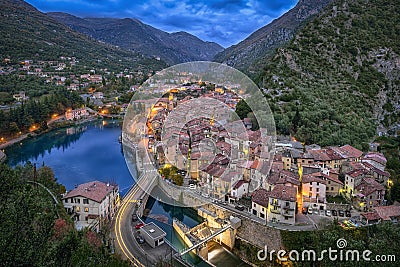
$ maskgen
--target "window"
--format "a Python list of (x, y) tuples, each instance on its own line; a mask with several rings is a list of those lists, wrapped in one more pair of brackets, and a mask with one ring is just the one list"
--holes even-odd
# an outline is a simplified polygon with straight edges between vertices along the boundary
[(335, 190), (334, 189), (334, 187), (331, 187), (331, 191)]
[(257, 215), (257, 212), (254, 208), (253, 211), (253, 215)]
[(260, 213), (260, 217), (263, 218), (265, 218), (265, 215), (262, 213)]
[(370, 195), (370, 199), (372, 199), (372, 195)]
[(256, 206), (256, 204), (254, 202), (253, 205), (254, 209)]
[(65, 199), (64, 202), (67, 203), (68, 203), (68, 199)]
[(80, 207), (78, 205), (76, 208), (76, 212), (80, 212)]
[(85, 212), (89, 212), (89, 208), (87, 207), (85, 207)]
[(286, 221), (287, 220), (290, 218), (286, 216), (284, 217)]
[(328, 181), (328, 184), (330, 184), (330, 181)]
[(83, 199), (83, 204), (89, 204), (89, 200), (87, 199)]
[(80, 203), (80, 199), (79, 198), (75, 198), (75, 203)]
[(290, 204), (289, 202), (285, 202), (285, 204), (287, 207), (291, 205)]
[(88, 221), (88, 216), (85, 216), (85, 221)]
[(319, 186), (319, 182), (317, 182), (317, 186)]
[(319, 192), (319, 188), (316, 188), (316, 192)]

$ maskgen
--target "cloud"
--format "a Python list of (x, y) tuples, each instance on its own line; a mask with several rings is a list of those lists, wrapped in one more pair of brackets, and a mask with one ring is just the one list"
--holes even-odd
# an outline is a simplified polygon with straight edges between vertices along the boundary
[(43, 12), (57, 11), (69, 13), (81, 17), (110, 17), (123, 18), (127, 17), (136, 18), (152, 26), (168, 32), (181, 31), (186, 31), (206, 41), (214, 41), (225, 47), (235, 44), (242, 40), (259, 28), (267, 24), (294, 6), (298, 0), (201, 0), (196, 2), (188, 0), (174, 1), (176, 0), (152, 0), (148, 1), (116, 0), (26, 0), (31, 4)]

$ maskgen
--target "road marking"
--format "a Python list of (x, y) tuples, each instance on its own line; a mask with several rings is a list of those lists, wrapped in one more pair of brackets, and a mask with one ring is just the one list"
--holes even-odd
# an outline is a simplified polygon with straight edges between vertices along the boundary
[[(135, 186), (135, 187), (130, 193), (123, 201), (123, 203), (121, 207), (118, 211), (116, 218), (115, 228), (114, 231), (115, 231), (118, 244), (124, 254), (135, 266), (140, 267), (145, 267), (129, 250), (126, 245), (122, 236), (121, 227), (121, 219), (128, 205), (128, 203), (131, 203), (133, 196), (140, 190), (139, 186)], [(117, 230), (117, 226), (118, 224), (118, 228)]]

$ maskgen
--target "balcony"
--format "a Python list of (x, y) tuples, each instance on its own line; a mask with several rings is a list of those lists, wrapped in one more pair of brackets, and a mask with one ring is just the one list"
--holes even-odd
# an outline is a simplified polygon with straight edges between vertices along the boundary
[(270, 205), (280, 207), (280, 204), (277, 202), (270, 202)]
[(280, 209), (275, 209), (277, 210), (273, 209), (270, 209), (270, 212), (273, 213), (277, 214), (281, 214), (281, 213)]
[(283, 209), (286, 210), (295, 210), (295, 207), (293, 206), (283, 206)]

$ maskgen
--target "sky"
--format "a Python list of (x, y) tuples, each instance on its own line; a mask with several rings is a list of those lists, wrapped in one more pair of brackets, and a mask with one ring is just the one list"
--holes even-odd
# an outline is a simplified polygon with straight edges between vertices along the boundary
[(228, 47), (237, 43), (249, 36), (254, 31), (264, 26), (290, 9), (295, 6), (298, 0), (200, 0), (196, 1), (188, 0), (151, 0), (147, 1), (135, 0), (26, 0), (31, 4), (42, 12), (64, 12), (81, 17), (102, 17), (125, 18), (136, 18), (147, 24), (167, 32), (186, 31), (206, 41), (214, 41), (225, 47)]

